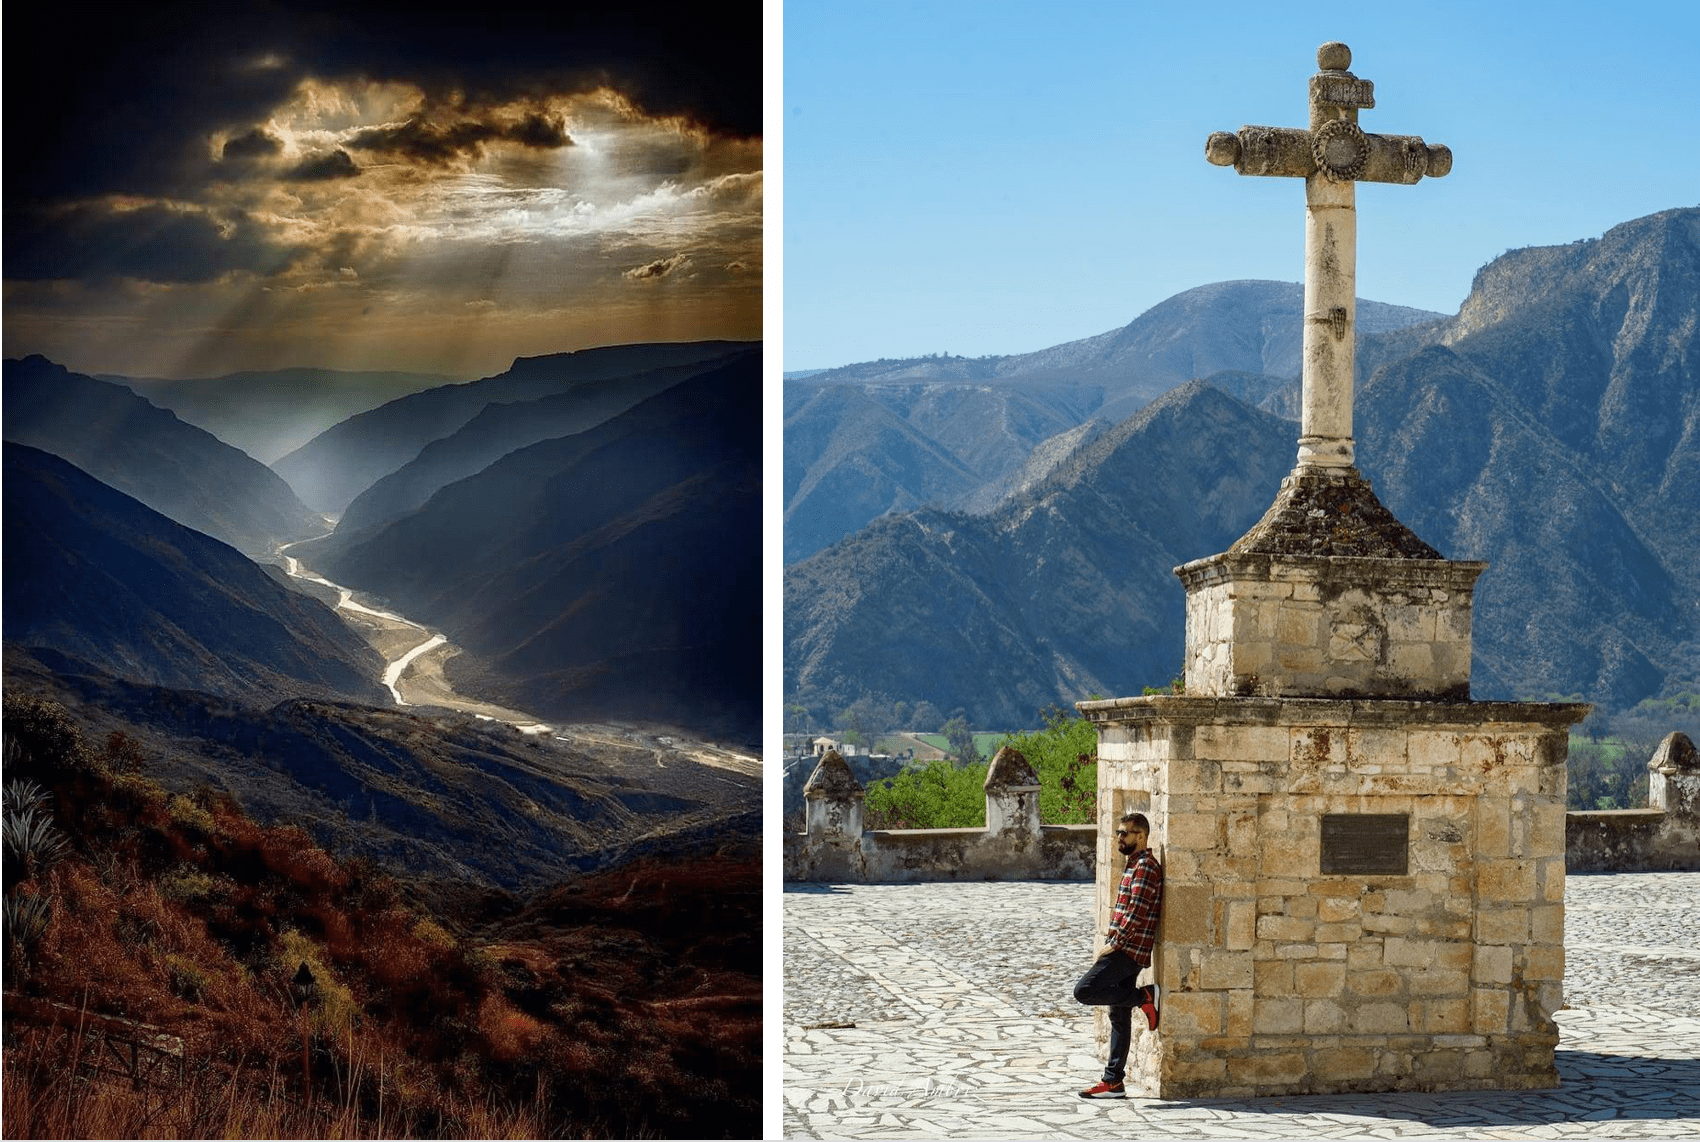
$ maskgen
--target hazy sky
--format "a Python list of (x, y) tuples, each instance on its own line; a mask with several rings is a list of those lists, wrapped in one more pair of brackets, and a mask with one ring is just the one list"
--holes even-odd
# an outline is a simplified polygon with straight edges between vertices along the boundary
[(784, 368), (794, 370), (945, 351), (970, 356), (1034, 350), (1113, 329), (1180, 290), (1219, 280), (1303, 278), (1303, 186), (1299, 180), (1243, 177), (1205, 162), (1206, 135), (1248, 124), (1307, 127), (1307, 85), (1319, 43), (1341, 39), (1354, 50), (1353, 73), (1374, 82), (1377, 106), (1359, 115), (1365, 131), (1417, 135), (1453, 148), (1453, 173), (1412, 186), (1360, 185), (1358, 294), (1371, 299), (1455, 313), (1480, 265), (1510, 248), (1587, 239), (1631, 218), (1700, 201), (1700, 150), (1693, 142), (1700, 101), (1700, 7), (1686, 2), (1363, 2), (1302, 6), (1255, 3), (831, 3), (790, 0), (784, 22)]
[(9, 358), (37, 351), (80, 371), (191, 377), (286, 366), (411, 369), (470, 376), (502, 371), (513, 357), (623, 341), (761, 337), (762, 242), (761, 11), (754, 0), (675, 17), (668, 6), (584, 18), (573, 4), (388, 7), (328, 2), (139, 6), (115, 17), (70, 4), (37, 9), (6, 38), (4, 352)]

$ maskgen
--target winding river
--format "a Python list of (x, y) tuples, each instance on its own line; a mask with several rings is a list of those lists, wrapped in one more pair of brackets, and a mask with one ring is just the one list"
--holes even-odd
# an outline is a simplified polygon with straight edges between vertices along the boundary
[[(422, 637), (399, 655), (389, 659), (382, 680), (398, 706), (413, 705), (403, 697), (399, 685), (402, 675), (419, 657), (447, 643), (446, 635), (430, 632), (425, 626), (394, 612), (376, 609), (354, 601), (351, 590), (305, 568), (299, 559), (288, 554), (291, 543), (277, 549), (286, 573), (292, 577), (334, 590), (338, 595), (336, 609), (394, 624), (417, 632)], [(480, 719), (506, 721), (528, 734), (549, 733), (554, 728), (518, 712), (506, 711), (514, 716), (504, 717), (489, 712), (500, 708), (471, 700), (443, 702), (440, 698), (435, 704), (451, 704), (472, 712)]]

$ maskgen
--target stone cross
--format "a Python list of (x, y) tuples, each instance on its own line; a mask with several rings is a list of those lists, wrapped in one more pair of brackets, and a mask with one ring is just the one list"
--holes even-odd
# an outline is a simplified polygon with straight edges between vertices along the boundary
[(1301, 177), (1306, 181), (1306, 266), (1304, 304), (1302, 405), (1298, 470), (1341, 469), (1353, 466), (1353, 419), (1355, 292), (1355, 183), (1359, 181), (1414, 184), (1424, 176), (1441, 177), (1450, 171), (1453, 156), (1446, 146), (1426, 144), (1420, 137), (1365, 134), (1357, 125), (1358, 111), (1374, 107), (1373, 83), (1350, 73), (1351, 51), (1344, 43), (1328, 42), (1317, 49), (1318, 73), (1309, 80), (1310, 129), (1243, 126), (1237, 133), (1215, 132), (1207, 139), (1206, 158), (1215, 165), (1232, 166), (1242, 175)]

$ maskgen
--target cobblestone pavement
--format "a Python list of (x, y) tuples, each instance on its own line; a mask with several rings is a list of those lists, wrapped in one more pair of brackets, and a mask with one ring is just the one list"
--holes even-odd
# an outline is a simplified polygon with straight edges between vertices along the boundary
[(1090, 1013), (1072, 1001), (1071, 986), (1092, 956), (1091, 884), (788, 885), (783, 904), (784, 989), (783, 1130), (786, 1137), (841, 1138), (978, 1137), (1126, 1138), (1312, 1137), (1631, 1138), (1700, 1137), (1700, 872), (1571, 876), (1566, 884), (1567, 1008), (1559, 1013), (1561, 1088), (1553, 1091), (1307, 1096), (1238, 1100), (1087, 1102), (1074, 1094), (1103, 1069), (1093, 1049)]

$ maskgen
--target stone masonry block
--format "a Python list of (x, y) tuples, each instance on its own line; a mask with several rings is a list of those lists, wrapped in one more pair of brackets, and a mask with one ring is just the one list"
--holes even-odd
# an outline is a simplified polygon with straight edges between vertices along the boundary
[(1200, 985), (1203, 990), (1218, 990), (1251, 988), (1253, 984), (1253, 957), (1251, 952), (1205, 951), (1201, 965)]
[(1346, 977), (1346, 985), (1354, 995), (1369, 997), (1384, 997), (1402, 993), (1404, 986), (1403, 980), (1399, 973), (1385, 968), (1349, 971)]
[(1293, 970), (1295, 965), (1291, 961), (1271, 960), (1256, 960), (1254, 969), (1255, 991), (1258, 996), (1269, 997), (1286, 997), (1295, 995)]
[(1561, 980), (1563, 976), (1564, 962), (1564, 950), (1562, 946), (1554, 947), (1534, 947), (1527, 949), (1523, 971), (1524, 980)]
[(1477, 941), (1484, 945), (1524, 944), (1528, 943), (1528, 913), (1526, 909), (1512, 907), (1491, 909), (1483, 906), (1477, 916)]
[(1561, 945), (1564, 939), (1564, 904), (1541, 904), (1532, 909), (1530, 915), (1530, 933), (1531, 943)]
[(1346, 968), (1343, 962), (1297, 963), (1294, 968), (1294, 986), (1298, 995), (1308, 998), (1333, 997), (1341, 995), (1345, 986)]
[(1319, 899), (1317, 917), (1319, 921), (1332, 923), (1357, 919), (1361, 914), (1361, 901), (1357, 898), (1334, 896), (1326, 896)]
[(1171, 883), (1166, 885), (1163, 912), (1164, 943), (1179, 945), (1193, 945), (1214, 943), (1210, 930), (1212, 890), (1208, 884)]
[(1172, 813), (1167, 820), (1167, 844), (1193, 850), (1211, 850), (1216, 848), (1220, 842), (1219, 820), (1215, 813), (1195, 813)]
[(1412, 996), (1435, 997), (1466, 997), (1469, 991), (1470, 977), (1468, 972), (1451, 969), (1424, 968), (1407, 974), (1407, 986)]
[(1305, 999), (1304, 1004), (1304, 1030), (1306, 1035), (1330, 1035), (1337, 1034), (1344, 1030), (1346, 1025), (1346, 1013), (1340, 1004), (1332, 999)]
[(1361, 1003), (1349, 1013), (1349, 1029), (1356, 1034), (1402, 1034), (1411, 1030), (1408, 1005), (1400, 1002)]
[(1439, 941), (1390, 935), (1384, 942), (1384, 961), (1388, 966), (1403, 967), (1423, 967), (1431, 963), (1442, 945)]
[(1436, 624), (1434, 609), (1427, 606), (1405, 605), (1391, 605), (1384, 609), (1383, 614), (1388, 636), (1393, 642), (1428, 643), (1434, 641)]
[(1261, 761), (1284, 762), (1288, 759), (1289, 732), (1285, 727), (1244, 725), (1224, 726), (1200, 725), (1195, 736), (1195, 756), (1220, 761)]
[(1254, 1033), (1255, 995), (1251, 989), (1241, 989), (1229, 992), (1227, 997), (1226, 1032), (1229, 1037), (1246, 1040)]
[(1374, 1055), (1369, 1049), (1361, 1047), (1344, 1047), (1340, 1048), (1324, 1048), (1313, 1051), (1311, 1057), (1311, 1073), (1318, 1081), (1326, 1083), (1340, 1083), (1370, 1078), (1374, 1071)]
[(1275, 635), (1276, 641), (1284, 646), (1309, 648), (1319, 646), (1327, 620), (1320, 604), (1294, 601), (1281, 606), (1277, 615)]
[(1477, 895), (1483, 903), (1529, 902), (1536, 899), (1535, 884), (1536, 867), (1533, 861), (1508, 859), (1504, 860), (1485, 859), (1477, 862)]
[(1250, 950), (1255, 944), (1256, 901), (1251, 900), (1234, 900), (1227, 904), (1225, 919), (1225, 946), (1232, 950)]
[(1479, 984), (1508, 984), (1513, 980), (1512, 969), (1513, 954), (1510, 946), (1479, 946), (1474, 948), (1472, 978)]
[(1380, 764), (1384, 773), (1393, 770), (1403, 771), (1408, 765), (1406, 751), (1410, 733), (1403, 730), (1369, 729), (1352, 729), (1347, 732), (1347, 764), (1353, 768), (1366, 764)]
[(1254, 1034), (1297, 1034), (1303, 1032), (1304, 1003), (1303, 999), (1266, 997), (1260, 995), (1255, 998), (1254, 1013)]
[(1315, 925), (1311, 920), (1277, 914), (1259, 916), (1257, 921), (1256, 934), (1261, 939), (1284, 942), (1310, 942), (1314, 936)]
[(1477, 859), (1503, 859), (1510, 856), (1510, 800), (1505, 796), (1483, 795), (1478, 801), (1475, 811), (1475, 827), (1472, 848)]
[(1506, 1032), (1508, 1025), (1510, 993), (1503, 989), (1475, 988), (1472, 992), (1472, 1028), (1475, 1033), (1486, 1035), (1501, 1035)]
[(1271, 1086), (1297, 1083), (1305, 1077), (1307, 1069), (1305, 1056), (1298, 1052), (1260, 1054), (1242, 1058), (1232, 1058), (1228, 1060), (1228, 1077), (1230, 1082), (1252, 1086)]
[(1221, 992), (1169, 991), (1162, 995), (1162, 1031), (1167, 1035), (1179, 1038), (1194, 1038), (1218, 1035), (1223, 1032), (1225, 1000)]

